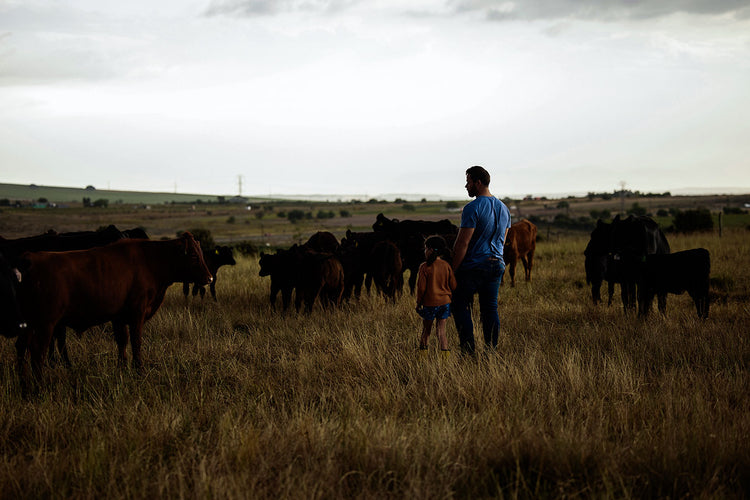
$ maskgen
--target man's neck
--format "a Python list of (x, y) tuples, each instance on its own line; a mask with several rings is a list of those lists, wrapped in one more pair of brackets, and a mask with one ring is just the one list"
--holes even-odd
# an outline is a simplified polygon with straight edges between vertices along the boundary
[(485, 196), (490, 197), (493, 195), (490, 192), (488, 187), (483, 187), (478, 190), (477, 197), (481, 196)]

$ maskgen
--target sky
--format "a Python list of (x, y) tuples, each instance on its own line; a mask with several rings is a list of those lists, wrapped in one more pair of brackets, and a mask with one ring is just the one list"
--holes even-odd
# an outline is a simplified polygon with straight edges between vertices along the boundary
[(473, 165), (483, 165), (492, 175), (490, 190), (497, 196), (606, 192), (624, 188), (646, 192), (750, 192), (750, 0), (181, 0), (0, 0), (0, 182), (141, 191), (270, 196), (297, 194), (379, 196), (391, 193), (466, 198), (464, 170)]

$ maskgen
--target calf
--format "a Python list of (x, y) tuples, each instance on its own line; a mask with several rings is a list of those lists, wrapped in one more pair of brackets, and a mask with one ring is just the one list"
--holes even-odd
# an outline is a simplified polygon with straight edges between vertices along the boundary
[(537, 227), (529, 221), (524, 219), (511, 225), (508, 230), (504, 244), (503, 257), (511, 279), (511, 287), (515, 286), (515, 272), (517, 261), (520, 257), (524, 267), (526, 281), (531, 281), (531, 275), (535, 250)]
[[(225, 265), (235, 266), (236, 262), (233, 256), (233, 252), (231, 248), (227, 246), (217, 246), (212, 250), (202, 250), (204, 260), (211, 274), (214, 278), (209, 286), (211, 295), (217, 302), (215, 289), (217, 280), (217, 273), (219, 268)], [(206, 291), (205, 286), (196, 283), (193, 287), (192, 295), (195, 296), (200, 292), (202, 300), (205, 296)], [(190, 286), (190, 282), (183, 282), (183, 295), (187, 298)]]
[(93, 326), (112, 321), (120, 361), (125, 364), (128, 337), (131, 345), (133, 366), (138, 369), (142, 367), (141, 352), (142, 330), (145, 322), (158, 311), (168, 287), (175, 282), (187, 280), (209, 285), (212, 277), (203, 259), (200, 247), (190, 233), (184, 233), (179, 239), (164, 241), (124, 240), (105, 246), (86, 250), (63, 252), (39, 252), (25, 254), (22, 259), (23, 278), (19, 290), (21, 308), (29, 326), (26, 333), (19, 336), (16, 346), (20, 373), (24, 372), (26, 350), (30, 352), (32, 369), (37, 379), (41, 373), (42, 361), (55, 331), (69, 326), (80, 333)]
[(639, 316), (644, 317), (648, 315), (654, 296), (658, 294), (681, 294), (686, 291), (693, 300), (699, 318), (707, 319), (709, 311), (709, 289), (710, 255), (707, 249), (698, 248), (669, 254), (656, 254), (646, 255), (644, 260), (639, 264), (638, 281)]
[(297, 245), (288, 250), (279, 250), (274, 254), (266, 254), (261, 251), (259, 263), (260, 265), (259, 277), (270, 276), (271, 280), (271, 286), (269, 299), (272, 308), (275, 308), (276, 297), (281, 291), (282, 299), (282, 310), (286, 311), (291, 301), (292, 293), (296, 285), (296, 272), (297, 268), (296, 259), (296, 251)]

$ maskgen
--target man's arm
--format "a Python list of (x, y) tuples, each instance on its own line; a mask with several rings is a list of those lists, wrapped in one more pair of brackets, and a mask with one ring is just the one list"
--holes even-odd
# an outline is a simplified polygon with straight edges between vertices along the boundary
[(475, 228), (470, 228), (460, 227), (454, 246), (454, 254), (452, 262), (452, 267), (455, 272), (464, 260), (472, 236)]

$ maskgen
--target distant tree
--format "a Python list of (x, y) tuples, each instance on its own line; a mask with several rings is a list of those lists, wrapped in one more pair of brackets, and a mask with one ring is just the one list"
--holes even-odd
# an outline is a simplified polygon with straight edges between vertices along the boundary
[(98, 199), (93, 202), (91, 206), (98, 208), (104, 208), (108, 207), (109, 203), (109, 199)]
[(332, 211), (319, 210), (316, 216), (317, 219), (325, 219), (334, 218), (335, 216), (334, 212)]
[(709, 210), (705, 208), (698, 208), (700, 209), (681, 211), (674, 216), (673, 221), (675, 230), (679, 232), (686, 232), (709, 231), (713, 229), (713, 219)]
[(447, 209), (454, 209), (459, 208), (459, 203), (455, 201), (447, 201), (445, 207)]
[(427, 199), (426, 198), (422, 198), (421, 201), (421, 203), (426, 203), (427, 201)]
[(394, 203), (406, 203), (406, 200), (405, 200), (401, 198), (396, 198), (394, 201)]
[(416, 207), (412, 204), (408, 204), (408, 203), (402, 205), (402, 209), (406, 211), (415, 211), (416, 209)]
[(39, 203), (48, 203), (48, 199), (44, 197), (40, 197), (38, 200)]
[(93, 191), (97, 189), (92, 185), (87, 185), (85, 189), (85, 190), (89, 191)]
[(351, 217), (351, 213), (347, 210), (342, 209), (339, 212), (340, 217), (345, 218)]
[(0, 199), (0, 206), (10, 206), (10, 200), (6, 198), (2, 198), (4, 199)]
[(640, 206), (637, 202), (634, 202), (629, 209), (626, 210), (626, 213), (629, 214), (640, 216), (646, 215), (647, 211), (645, 207)]
[(288, 220), (293, 223), (299, 222), (299, 221), (304, 219), (305, 217), (305, 212), (299, 209), (293, 209), (288, 212), (287, 215)]

